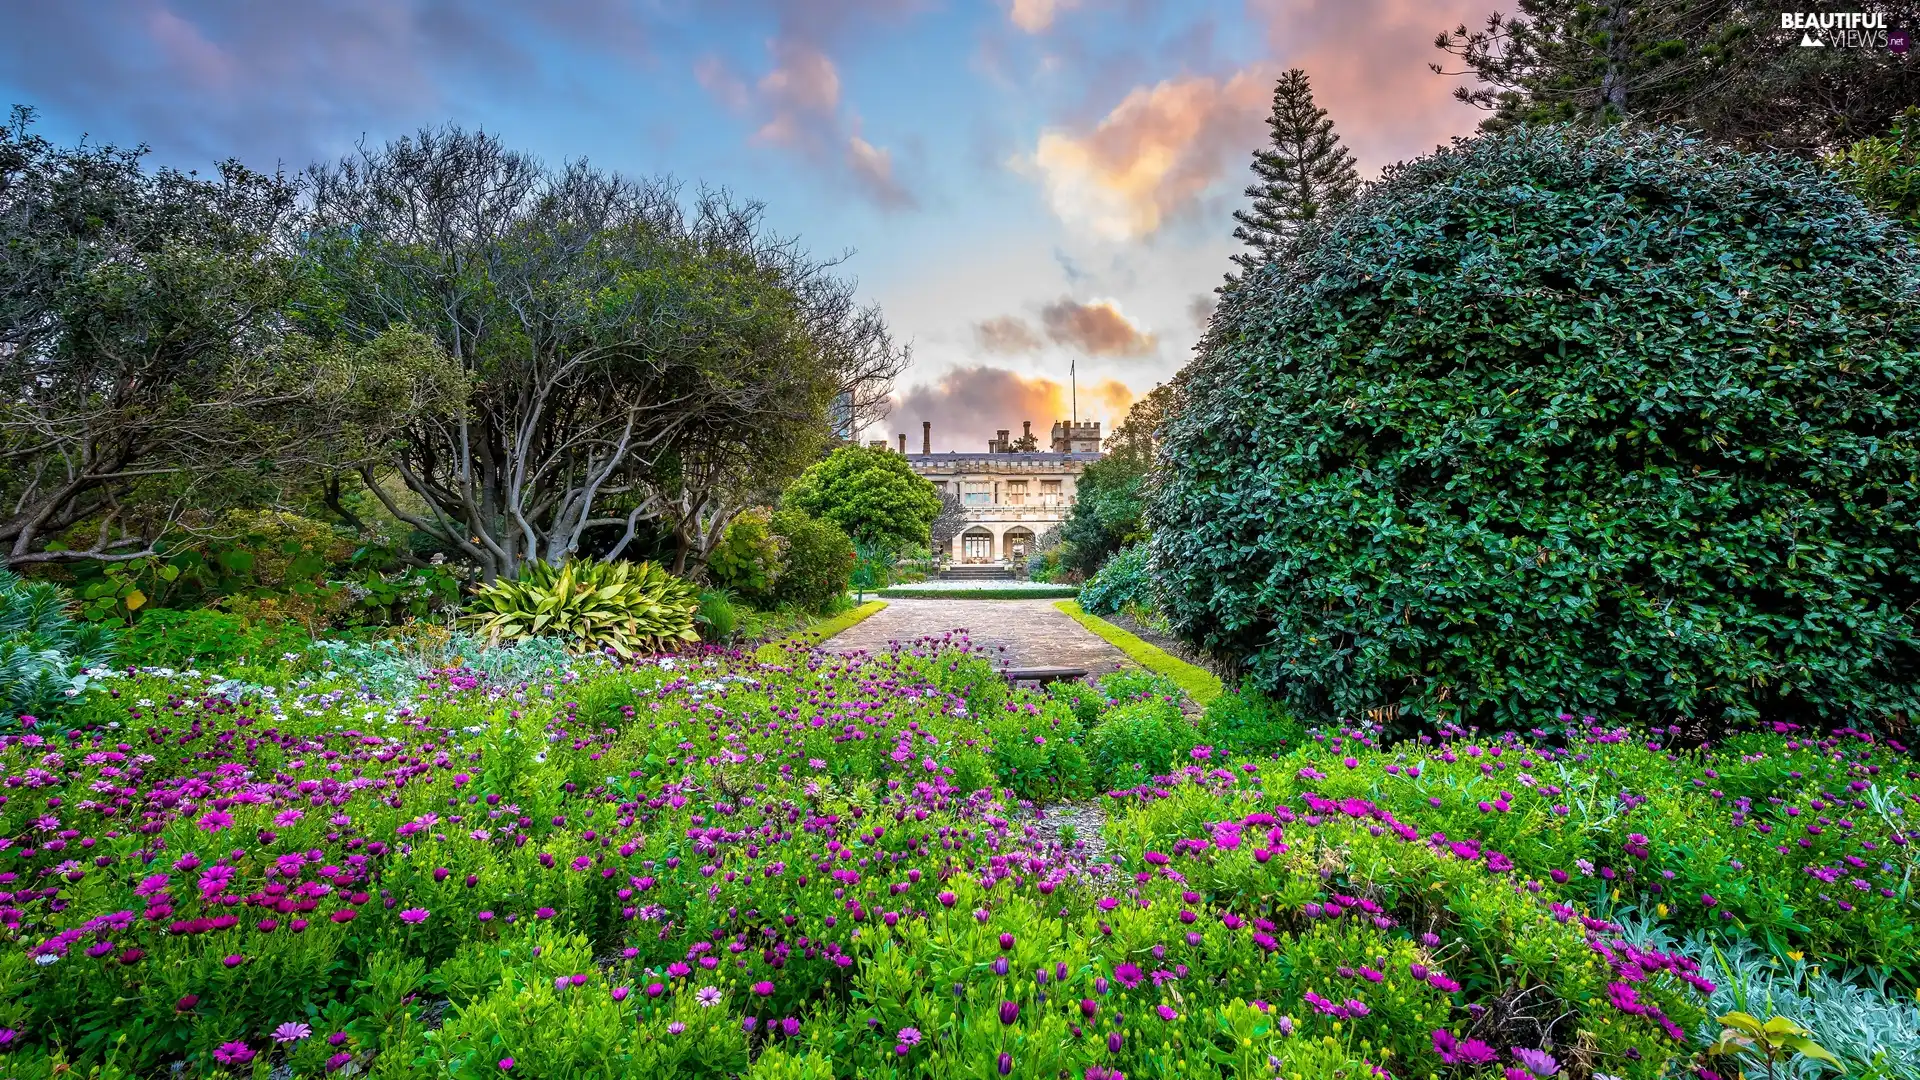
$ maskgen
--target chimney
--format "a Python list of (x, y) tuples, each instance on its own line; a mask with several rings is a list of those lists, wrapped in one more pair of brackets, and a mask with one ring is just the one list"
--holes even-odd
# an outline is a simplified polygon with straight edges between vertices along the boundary
[(931, 421), (923, 421), (923, 454), (927, 455), (931, 454)]
[(1001, 452), (1008, 452), (1010, 448), (1009, 437), (1009, 429), (997, 429), (996, 451)]
[(1023, 422), (1023, 439), (1032, 439), (1031, 428), (1031, 421), (1027, 420)]
[(904, 456), (907, 454), (907, 434), (903, 432), (898, 434), (899, 453)]

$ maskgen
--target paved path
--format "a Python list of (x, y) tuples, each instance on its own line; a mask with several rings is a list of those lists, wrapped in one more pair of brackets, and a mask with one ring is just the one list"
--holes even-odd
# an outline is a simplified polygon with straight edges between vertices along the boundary
[(842, 653), (860, 650), (883, 654), (893, 642), (965, 629), (974, 645), (996, 648), (996, 655), (1014, 667), (1082, 667), (1096, 677), (1121, 669), (1138, 667), (1119, 650), (1090, 632), (1053, 606), (1054, 600), (993, 600), (891, 599), (884, 610), (823, 643), (822, 649)]

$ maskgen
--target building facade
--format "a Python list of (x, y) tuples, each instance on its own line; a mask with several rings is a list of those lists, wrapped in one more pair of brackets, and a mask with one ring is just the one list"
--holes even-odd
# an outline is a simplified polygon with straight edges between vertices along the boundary
[[(1023, 564), (1041, 534), (1065, 519), (1074, 501), (1078, 476), (1088, 464), (1101, 458), (1099, 423), (1056, 422), (1048, 449), (1040, 450), (1028, 421), (1020, 439), (1009, 439), (1009, 430), (1000, 430), (984, 452), (931, 453), (930, 424), (923, 424), (922, 453), (905, 455), (914, 471), (934, 484), (939, 493), (957, 495), (966, 520), (945, 554), (952, 564)], [(901, 452), (906, 453), (906, 435), (899, 435)]]

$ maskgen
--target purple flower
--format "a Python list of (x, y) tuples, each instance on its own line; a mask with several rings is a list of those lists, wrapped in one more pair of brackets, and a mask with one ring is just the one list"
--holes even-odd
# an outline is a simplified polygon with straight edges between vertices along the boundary
[(751, 988), (752, 992), (760, 996), (769, 996), (773, 994), (775, 988), (772, 982), (763, 980), (753, 984)]
[(999, 1053), (997, 1061), (997, 1070), (1000, 1076), (1006, 1076), (1010, 1074), (1012, 1066), (1012, 1059), (1010, 1054), (1006, 1052)]
[(236, 1065), (246, 1064), (255, 1057), (256, 1053), (243, 1042), (237, 1041), (232, 1041), (221, 1044), (214, 1052), (215, 1060), (223, 1064)]
[(908, 1047), (916, 1046), (922, 1041), (923, 1035), (917, 1028), (909, 1026), (901, 1028), (898, 1034), (898, 1042)]
[[(326, 1065), (329, 1072), (336, 1072), (352, 1062), (352, 1054), (344, 1051), (335, 1054), (328, 1058)], [(512, 1059), (503, 1059), (502, 1067), (510, 1069), (512, 1065)]]
[(1178, 1014), (1176, 1010), (1167, 1004), (1162, 1004), (1158, 1006), (1156, 1011), (1163, 1021), (1171, 1022), (1178, 1018)]
[(399, 914), (403, 922), (416, 925), (425, 921), (430, 913), (427, 909), (414, 907), (401, 910)]
[(311, 1036), (312, 1032), (311, 1028), (308, 1024), (297, 1022), (284, 1022), (276, 1027), (270, 1035), (276, 1043), (287, 1044), (303, 1040)]
[(1145, 978), (1142, 972), (1136, 965), (1129, 962), (1123, 962), (1114, 968), (1114, 978), (1129, 989), (1137, 988)]
[(1519, 1061), (1529, 1072), (1543, 1080), (1550, 1080), (1558, 1070), (1557, 1061), (1551, 1054), (1541, 1050), (1526, 1048), (1512, 1048), (1510, 1051), (1515, 1060)]
[(1007, 1000), (1000, 1004), (998, 1014), (1002, 1024), (1010, 1026), (1017, 1022), (1020, 1012), (1020, 1007), (1015, 1001)]
[(511, 1071), (516, 1063), (512, 1057), (506, 1057), (499, 1060), (498, 1067), (503, 1071)]

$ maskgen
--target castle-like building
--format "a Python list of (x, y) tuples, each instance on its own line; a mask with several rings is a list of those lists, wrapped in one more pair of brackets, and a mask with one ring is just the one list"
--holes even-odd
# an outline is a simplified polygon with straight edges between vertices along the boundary
[(958, 496), (967, 522), (953, 538), (948, 560), (955, 565), (1022, 565), (1040, 534), (1065, 519), (1075, 499), (1077, 478), (1089, 463), (1101, 459), (1101, 425), (1097, 422), (1056, 421), (1047, 450), (1041, 450), (1028, 420), (1019, 439), (1009, 439), (1009, 429), (999, 430), (984, 452), (931, 452), (931, 422), (923, 422), (921, 453), (908, 454), (906, 433), (898, 434), (899, 448), (915, 472), (932, 482), (941, 494)]

